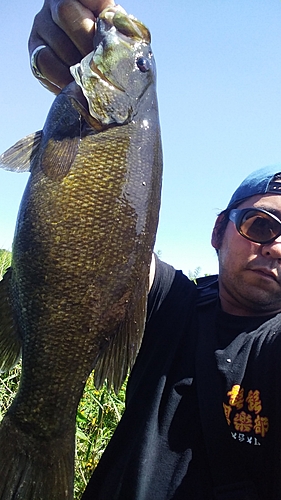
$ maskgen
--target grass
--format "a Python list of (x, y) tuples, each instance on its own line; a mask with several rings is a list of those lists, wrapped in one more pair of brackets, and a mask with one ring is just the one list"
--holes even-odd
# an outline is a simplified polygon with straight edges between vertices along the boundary
[(1, 280), (4, 274), (6, 269), (10, 266), (11, 260), (11, 252), (8, 252), (10, 251), (4, 249), (0, 249), (0, 280)]
[[(87, 483), (118, 423), (124, 410), (125, 394), (126, 383), (120, 390), (118, 396), (108, 391), (105, 385), (99, 390), (96, 390), (94, 386), (93, 375), (91, 375), (88, 380), (81, 400), (78, 408), (76, 420), (77, 424), (76, 439), (75, 484), (75, 499), (80, 499)], [(0, 375), (0, 420), (2, 419), (7, 409), (10, 405), (17, 391), (21, 372), (20, 362), (16, 367), (8, 372)], [(0, 250), (0, 281), (11, 260), (11, 253), (6, 250)]]
[(80, 402), (77, 414), (76, 451), (75, 491), (75, 498), (79, 499), (100, 458), (116, 427), (120, 419), (124, 409), (125, 393), (125, 384), (117, 396), (109, 391), (105, 385), (98, 391), (95, 389), (93, 381), (93, 374), (88, 379), (83, 396)]

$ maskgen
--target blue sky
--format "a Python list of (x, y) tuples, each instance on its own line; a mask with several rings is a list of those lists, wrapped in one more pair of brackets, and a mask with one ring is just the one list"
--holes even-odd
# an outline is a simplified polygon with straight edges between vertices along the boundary
[[(158, 94), (164, 155), (164, 181), (161, 212), (156, 248), (161, 251), (163, 259), (186, 272), (200, 266), (203, 273), (217, 272), (217, 261), (215, 253), (210, 244), (210, 237), (216, 214), (225, 207), (233, 191), (244, 177), (254, 169), (270, 164), (281, 163), (281, 0), (176, 0), (172, 3), (165, 0), (125, 0), (122, 4), (125, 9), (136, 16), (150, 28), (158, 72)], [(37, 0), (26, 2), (6, 2), (1, 6), (0, 59), (1, 68), (0, 91), (1, 100), (0, 131), (0, 153), (20, 138), (42, 127), (53, 97), (32, 77), (29, 67), (27, 41), (34, 15), (41, 8), (42, 2)], [(0, 248), (11, 248), (14, 227), (19, 204), (28, 175), (0, 171)]]

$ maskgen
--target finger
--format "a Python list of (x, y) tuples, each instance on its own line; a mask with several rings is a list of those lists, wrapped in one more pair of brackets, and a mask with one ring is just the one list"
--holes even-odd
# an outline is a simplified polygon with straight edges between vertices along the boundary
[(50, 47), (60, 60), (67, 66), (77, 63), (81, 60), (81, 53), (61, 28), (54, 23), (50, 9), (45, 3), (42, 9), (35, 17), (30, 36), (28, 44), (30, 55), (36, 47), (42, 43)]
[[(73, 80), (68, 67), (64, 64), (61, 61), (52, 50), (52, 49), (44, 44), (42, 49), (41, 47), (39, 51), (36, 55), (35, 60), (31, 58), (31, 65), (35, 63), (36, 72), (32, 67), (32, 71), (34, 75), (43, 85), (56, 94), (69, 83)], [(39, 74), (35, 73), (39, 72)]]
[[(39, 52), (36, 58), (36, 62), (38, 69), (43, 76), (51, 82), (47, 82), (39, 78), (40, 82), (51, 91), (57, 93), (62, 88), (66, 86), (69, 82), (73, 80), (68, 67), (81, 61), (82, 55), (77, 48), (62, 29), (54, 23), (49, 6), (46, 1), (43, 8), (35, 17), (28, 43), (30, 57), (35, 49), (42, 44), (47, 46)], [(54, 85), (60, 88), (55, 88)]]
[(52, 15), (54, 20), (69, 37), (84, 57), (93, 49), (93, 39), (96, 19), (100, 13), (105, 8), (115, 6), (114, 0), (61, 0), (56, 2), (52, 10)]
[(104, 8), (114, 4), (114, 0), (82, 0), (84, 5), (76, 0), (46, 0), (40, 12), (35, 17), (28, 44), (30, 56), (37, 47), (41, 45), (46, 45), (47, 47), (39, 52), (36, 59), (37, 66), (44, 79), (38, 78), (43, 85), (54, 93), (58, 93), (60, 89), (66, 86), (72, 79), (69, 70), (69, 66), (80, 62), (81, 58), (91, 51), (93, 47), (93, 40), (95, 16), (85, 5), (94, 9), (96, 13)]
[(93, 13), (79, 2), (75, 0), (62, 0), (56, 3), (55, 8), (52, 9), (52, 17), (55, 22), (69, 38), (78, 49), (82, 56), (84, 56), (93, 50), (93, 41), (95, 22), (95, 17)]
[(97, 17), (102, 11), (103, 10), (108, 7), (114, 6), (116, 5), (114, 1), (115, 0), (80, 0), (81, 4), (82, 4), (86, 7), (93, 12), (94, 16)]
[(61, 90), (62, 89), (57, 86), (53, 84), (49, 81), (42, 78), (37, 78), (37, 79), (42, 85), (45, 88), (56, 95), (58, 95), (60, 92)]

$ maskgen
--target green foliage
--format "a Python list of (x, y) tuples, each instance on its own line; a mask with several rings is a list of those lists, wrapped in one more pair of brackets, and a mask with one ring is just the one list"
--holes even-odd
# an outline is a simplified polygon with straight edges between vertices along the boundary
[(83, 396), (80, 402), (77, 414), (76, 451), (76, 469), (75, 492), (75, 498), (79, 499), (83, 491), (111, 437), (119, 421), (124, 410), (126, 383), (121, 389), (118, 395), (109, 391), (105, 384), (100, 390), (96, 390), (94, 386), (94, 379), (93, 374), (89, 378), (86, 385)]
[(197, 278), (201, 277), (201, 276), (210, 276), (210, 273), (206, 273), (203, 275), (202, 275), (201, 268), (199, 265), (198, 267), (196, 267), (194, 271), (189, 270), (188, 273), (188, 278), (196, 283)]
[(20, 362), (15, 368), (11, 370), (7, 373), (1, 373), (0, 376), (0, 421), (3, 418), (15, 395), (17, 391), (20, 377), (21, 369)]
[(10, 251), (4, 249), (0, 249), (0, 280), (1, 280), (7, 268), (10, 266), (11, 262), (11, 252), (8, 252)]
[(189, 269), (188, 274), (189, 279), (195, 281), (196, 283), (196, 279), (200, 277), (201, 273), (201, 267), (199, 266), (197, 267), (196, 267), (194, 271), (190, 271)]

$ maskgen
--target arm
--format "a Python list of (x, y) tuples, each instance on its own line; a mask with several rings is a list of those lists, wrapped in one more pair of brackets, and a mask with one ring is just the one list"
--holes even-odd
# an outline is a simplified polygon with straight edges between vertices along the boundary
[(36, 59), (37, 66), (44, 78), (39, 78), (40, 82), (53, 93), (58, 94), (60, 90), (73, 80), (69, 70), (70, 66), (77, 63), (88, 53), (93, 49), (92, 43), (94, 31), (94, 24), (97, 17), (104, 8), (115, 5), (114, 0), (45, 0), (44, 4), (40, 12), (35, 17), (28, 44), (30, 57), (35, 49), (40, 46), (47, 46), (40, 51)]

